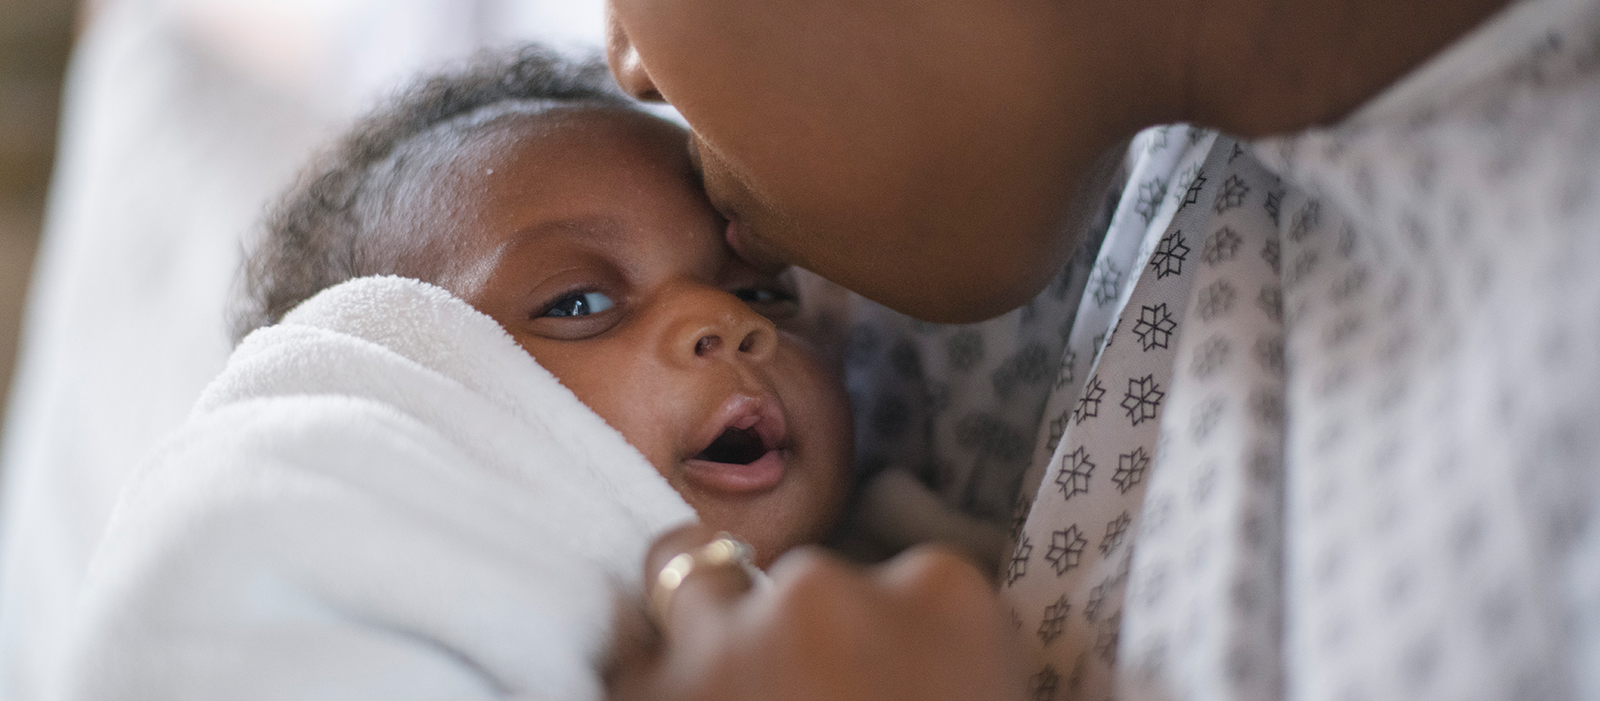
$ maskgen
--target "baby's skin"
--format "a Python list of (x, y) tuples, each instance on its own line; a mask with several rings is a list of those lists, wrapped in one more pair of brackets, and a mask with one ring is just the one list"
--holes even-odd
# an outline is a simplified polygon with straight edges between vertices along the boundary
[(686, 134), (670, 122), (625, 108), (582, 106), (509, 117), (486, 138), (474, 139), (438, 173), (424, 208), (436, 213), (428, 241), (412, 242), (411, 255), (426, 256), (437, 283), (496, 320), (523, 348), (640, 451), (713, 529), (730, 531), (751, 544), (762, 566), (793, 546), (822, 540), (835, 524), (849, 488), (852, 444), (849, 410), (841, 381), (801, 339), (778, 326), (797, 312), (797, 299), (777, 274), (752, 268), (737, 257), (724, 239), (728, 223), (710, 204), (685, 150)]

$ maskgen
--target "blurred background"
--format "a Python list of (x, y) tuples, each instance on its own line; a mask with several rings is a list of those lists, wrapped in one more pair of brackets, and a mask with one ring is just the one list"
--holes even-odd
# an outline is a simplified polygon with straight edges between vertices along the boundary
[(45, 197), (54, 151), (60, 92), (79, 4), (76, 0), (0, 0), (0, 418), (4, 415), (19, 330), (23, 301), (42, 221)]

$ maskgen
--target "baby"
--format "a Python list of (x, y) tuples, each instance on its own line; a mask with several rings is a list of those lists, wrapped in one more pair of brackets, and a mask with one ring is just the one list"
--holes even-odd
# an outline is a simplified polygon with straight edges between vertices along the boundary
[(842, 384), (788, 326), (800, 309), (788, 276), (747, 266), (725, 243), (726, 221), (708, 204), (682, 130), (615, 94), (602, 64), (570, 63), (530, 48), (424, 82), (360, 125), (278, 204), (247, 263), (236, 330), (245, 337), (183, 428), (149, 459), (124, 492), (83, 587), (59, 697), (76, 699), (479, 698), (599, 699), (617, 633), (642, 619), (638, 573), (651, 538), (694, 517), (750, 542), (761, 566), (794, 546), (821, 541), (835, 525), (850, 487), (851, 424)]
[[(798, 337), (778, 327), (798, 313), (797, 294), (776, 271), (756, 270), (734, 256), (723, 235), (728, 223), (710, 206), (685, 146), (687, 133), (617, 94), (599, 65), (568, 65), (534, 49), (465, 74), (435, 78), (362, 126), (316, 177), (289, 194), (268, 221), (267, 238), (248, 262), (246, 284), (251, 303), (238, 324), (239, 332), (273, 323), (301, 301), (342, 280), (389, 273), (437, 284), (498, 322), (526, 352), (636, 447), (711, 527), (735, 533), (753, 545), (761, 564), (797, 544), (817, 542), (829, 533), (846, 495), (851, 455), (850, 420), (841, 382)], [(332, 187), (348, 191), (337, 199), (326, 196)]]

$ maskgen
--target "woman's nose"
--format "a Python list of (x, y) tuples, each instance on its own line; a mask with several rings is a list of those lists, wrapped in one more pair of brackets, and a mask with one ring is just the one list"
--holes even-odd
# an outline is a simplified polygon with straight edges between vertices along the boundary
[(641, 101), (664, 102), (663, 98), (645, 69), (637, 51), (608, 1), (607, 6), (607, 60), (616, 82), (627, 94)]
[(667, 303), (676, 308), (666, 338), (666, 353), (677, 363), (693, 366), (708, 360), (722, 359), (743, 362), (761, 363), (770, 358), (777, 345), (776, 327), (770, 320), (756, 313), (745, 303), (727, 292), (715, 288), (706, 287), (683, 291)]

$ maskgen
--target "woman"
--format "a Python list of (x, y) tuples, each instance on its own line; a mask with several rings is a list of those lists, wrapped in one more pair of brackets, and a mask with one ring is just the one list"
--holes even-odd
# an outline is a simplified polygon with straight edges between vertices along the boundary
[[(1139, 128), (1184, 120), (1248, 138), (1293, 134), (1240, 151), (1268, 168), (1250, 187), (1288, 245), (1327, 239), (1281, 260), (1289, 364), (1285, 390), (1256, 409), (1281, 421), (1282, 467), (1267, 466), (1282, 499), (1238, 521), (1276, 553), (1277, 590), (1264, 599), (1245, 587), (1216, 598), (1232, 611), (1195, 610), (1199, 620), (1251, 626), (1287, 638), (1274, 658), (1238, 657), (1238, 631), (1217, 632), (1179, 665), (1154, 653), (1119, 671), (1125, 690), (1142, 678), (1164, 695), (1453, 697), (1596, 694), (1580, 663), (1600, 652), (1594, 636), (1542, 622), (1594, 618), (1600, 606), (1573, 575), (1600, 556), (1586, 525), (1596, 499), (1590, 468), (1600, 450), (1583, 427), (1600, 418), (1589, 388), (1600, 379), (1592, 353), (1600, 296), (1581, 268), (1595, 257), (1593, 195), (1593, 52), (1594, 2), (1534, 0), (1501, 11), (1504, 0), (1436, 4), (1413, 0), (1154, 2), (723, 3), (704, 0), (611, 0), (610, 58), (619, 82), (638, 98), (670, 101), (689, 120), (709, 193), (730, 220), (728, 241), (753, 263), (801, 265), (900, 311), (935, 321), (974, 321), (1015, 307), (1039, 291), (1073, 250), (1071, 205), (1095, 159)], [(1109, 678), (1083, 689), (1004, 648), (998, 603), (969, 569), (938, 553), (918, 553), (877, 571), (858, 572), (814, 554), (775, 565), (776, 589), (753, 593), (726, 567), (691, 575), (673, 601), (657, 670), (621, 687), (669, 698), (872, 698), (1069, 697), (1111, 693)], [(708, 536), (686, 531), (662, 540), (646, 569), (648, 581), (667, 559)], [(1121, 616), (1108, 623), (1110, 658), (1135, 647)], [(1129, 587), (1154, 592), (1160, 568), (1135, 559)], [(1470, 562), (1493, 563), (1481, 587), (1452, 572)], [(1219, 473), (1248, 478), (1252, 460), (1237, 454)], [(1200, 309), (1205, 288), (1183, 301)], [(1265, 678), (1248, 689), (1229, 679)], [(1108, 358), (1134, 353), (1124, 342)]]

